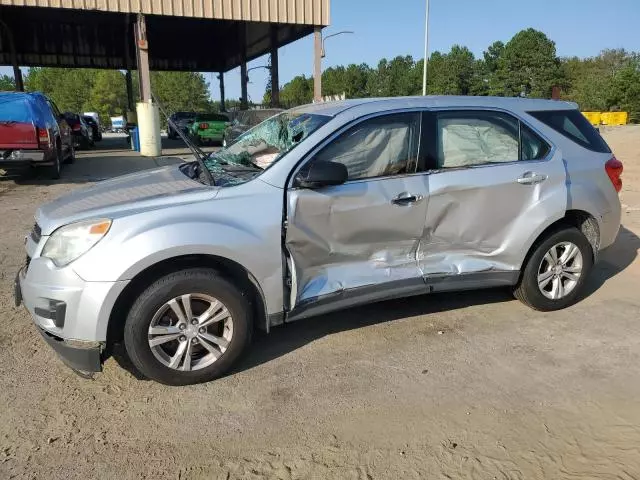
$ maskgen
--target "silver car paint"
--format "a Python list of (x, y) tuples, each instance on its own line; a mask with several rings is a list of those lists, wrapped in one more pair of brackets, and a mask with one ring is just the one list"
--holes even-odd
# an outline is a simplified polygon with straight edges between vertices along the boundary
[[(105, 342), (111, 307), (128, 282), (144, 269), (156, 263), (177, 256), (194, 253), (220, 256), (238, 263), (252, 275), (263, 292), (268, 314), (278, 314), (288, 302), (284, 297), (281, 236), (284, 190), (290, 184), (292, 175), (311, 152), (345, 126), (368, 115), (422, 108), (500, 108), (522, 118), (558, 147), (545, 167), (551, 181), (542, 186), (513, 185), (511, 191), (527, 193), (511, 206), (503, 194), (491, 195), (470, 185), (469, 171), (409, 175), (397, 178), (352, 182), (333, 189), (335, 195), (329, 198), (327, 191), (289, 190), (286, 205), (291, 219), (287, 230), (287, 246), (294, 264), (294, 302), (369, 283), (371, 275), (379, 282), (433, 273), (462, 273), (491, 270), (517, 270), (533, 242), (546, 227), (564, 215), (566, 209), (583, 209), (595, 217), (600, 233), (600, 249), (612, 243), (619, 227), (620, 207), (617, 195), (604, 172), (604, 157), (579, 146), (527, 115), (526, 111), (559, 108), (559, 102), (531, 100), (460, 97), (429, 97), (421, 98), (373, 99), (312, 105), (297, 110), (329, 115), (333, 118), (255, 180), (230, 188), (207, 187), (185, 177), (175, 166), (122, 177), (71, 194), (41, 208), (35, 216), (44, 234), (38, 245), (27, 241), (27, 251), (32, 258), (30, 267), (21, 280), (25, 303), (39, 325), (63, 338)], [(86, 218), (113, 218), (111, 230), (94, 248), (61, 270), (39, 254), (49, 235), (61, 226)], [(69, 302), (67, 321), (63, 331), (55, 331), (46, 320), (35, 316), (34, 307), (46, 297)], [(509, 182), (533, 167), (522, 164), (505, 165), (499, 179), (493, 179), (492, 167), (472, 169), (476, 182)], [(423, 195), (423, 201), (405, 210), (390, 209), (388, 201), (401, 190)], [(502, 209), (517, 219), (505, 225), (504, 217), (494, 214)], [(454, 241), (456, 248), (450, 253), (441, 247), (445, 241)], [(367, 210), (364, 214), (348, 203), (351, 197)], [(473, 209), (466, 213), (458, 206), (471, 202)], [(380, 213), (372, 208), (376, 203), (382, 207)], [(359, 203), (366, 198), (372, 205)], [(506, 238), (498, 237), (501, 229)]]

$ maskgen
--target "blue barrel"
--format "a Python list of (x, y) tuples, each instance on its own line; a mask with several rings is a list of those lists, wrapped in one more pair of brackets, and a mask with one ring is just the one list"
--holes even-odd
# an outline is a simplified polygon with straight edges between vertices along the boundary
[(136, 128), (131, 129), (131, 138), (132, 150), (139, 152), (140, 150), (140, 144), (139, 131), (138, 127), (134, 127)]

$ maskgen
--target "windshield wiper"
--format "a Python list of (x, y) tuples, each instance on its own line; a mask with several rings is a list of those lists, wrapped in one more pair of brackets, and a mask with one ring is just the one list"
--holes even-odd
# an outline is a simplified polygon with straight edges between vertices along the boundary
[[(168, 123), (184, 142), (194, 155), (198, 166), (199, 170), (195, 176), (190, 178), (198, 178), (203, 175), (208, 184), (214, 186), (215, 184), (213, 177), (203, 161), (209, 156), (193, 143), (189, 137), (182, 131), (170, 117), (164, 109), (153, 92), (151, 92), (152, 100), (158, 104), (160, 112), (166, 117)], [(197, 172), (189, 170), (191, 172), (195, 173)]]

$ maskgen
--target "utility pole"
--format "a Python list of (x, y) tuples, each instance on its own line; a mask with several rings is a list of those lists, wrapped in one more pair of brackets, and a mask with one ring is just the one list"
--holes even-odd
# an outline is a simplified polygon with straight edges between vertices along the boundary
[(422, 91), (423, 96), (427, 96), (427, 73), (428, 51), (428, 33), (429, 11), (429, 0), (426, 0), (425, 30), (424, 49), (423, 74), (423, 93)]

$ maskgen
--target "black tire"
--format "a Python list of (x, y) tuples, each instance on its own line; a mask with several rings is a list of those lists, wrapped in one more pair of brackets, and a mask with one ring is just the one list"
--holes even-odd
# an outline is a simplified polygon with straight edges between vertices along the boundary
[[(169, 274), (159, 279), (149, 286), (138, 298), (129, 311), (125, 324), (124, 337), (126, 350), (132, 362), (139, 371), (148, 378), (167, 385), (187, 385), (211, 381), (225, 374), (234, 364), (250, 344), (253, 324), (250, 304), (245, 296), (231, 283), (211, 269), (193, 268)], [(180, 295), (198, 293), (208, 295), (216, 298), (226, 306), (233, 320), (233, 335), (225, 352), (211, 364), (201, 369), (192, 371), (182, 371), (170, 368), (159, 361), (152, 352), (148, 341), (150, 324), (154, 315), (166, 302)]]
[[(563, 226), (554, 230), (537, 242), (532, 251), (522, 272), (520, 279), (513, 292), (516, 298), (533, 309), (541, 311), (550, 311), (559, 310), (571, 306), (579, 300), (586, 280), (593, 266), (593, 248), (582, 232), (575, 227)], [(551, 299), (543, 294), (538, 284), (538, 271), (547, 252), (560, 242), (571, 242), (578, 248), (582, 256), (582, 270), (579, 278), (570, 292), (559, 299)]]
[(74, 163), (76, 158), (75, 155), (75, 149), (73, 145), (74, 144), (70, 144), (68, 150), (67, 157), (64, 161), (65, 164), (72, 164)]
[(56, 180), (60, 179), (61, 175), (62, 156), (62, 152), (60, 144), (58, 143), (55, 151), (55, 155), (53, 160), (54, 164), (48, 168), (48, 176), (52, 179)]

